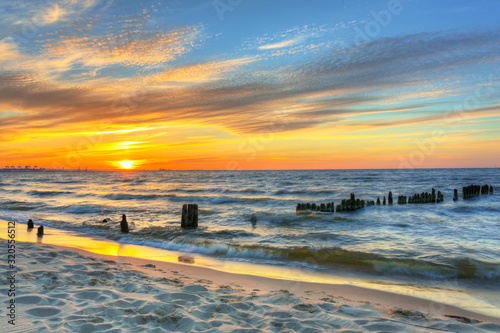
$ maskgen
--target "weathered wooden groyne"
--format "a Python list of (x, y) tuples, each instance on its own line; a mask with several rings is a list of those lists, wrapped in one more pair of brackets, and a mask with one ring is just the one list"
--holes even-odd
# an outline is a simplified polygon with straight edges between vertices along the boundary
[[(393, 205), (393, 194), (390, 190), (386, 199), (384, 195), (382, 202), (379, 196), (375, 201), (355, 199), (355, 193), (351, 193), (349, 199), (342, 199), (340, 203), (335, 206), (334, 202), (315, 204), (317, 203), (298, 203), (296, 207), (296, 212), (318, 211), (321, 212), (335, 212), (354, 211), (370, 205)], [(397, 204), (439, 203), (444, 201), (444, 196), (440, 191), (436, 191), (436, 189), (432, 188), (431, 193), (427, 192), (417, 193), (409, 197), (402, 195), (398, 195)], [(464, 199), (480, 195), (493, 194), (493, 186), (487, 184), (482, 186), (478, 185), (471, 185), (463, 188), (463, 195)], [(453, 201), (458, 200), (458, 190), (454, 189)]]
[(333, 202), (329, 202), (331, 203), (322, 203), (318, 204), (314, 203), (298, 203), (296, 207), (296, 212), (311, 211), (329, 212), (333, 212), (335, 211), (335, 207)]
[(321, 212), (335, 212), (348, 211), (352, 211), (363, 208), (369, 205), (374, 205), (376, 202), (372, 201), (356, 199), (354, 193), (351, 192), (350, 199), (342, 199), (340, 204), (335, 205), (334, 202), (315, 204), (317, 203), (298, 203), (296, 207), (296, 212), (318, 211)]
[(464, 199), (466, 199), (481, 195), (493, 194), (493, 186), (486, 184), (482, 186), (480, 185), (470, 185), (462, 188), (463, 198)]
[(407, 203), (411, 204), (418, 203), (439, 203), (443, 201), (444, 201), (444, 197), (442, 193), (438, 190), (436, 195), (436, 191), (433, 187), (431, 193), (425, 192), (415, 194), (409, 198), (408, 197)]
[(352, 211), (363, 208), (366, 206), (373, 205), (375, 204), (375, 202), (361, 199), (356, 199), (354, 193), (351, 193), (350, 198), (351, 199), (344, 199), (342, 200), (340, 205), (337, 205), (337, 212), (348, 211)]

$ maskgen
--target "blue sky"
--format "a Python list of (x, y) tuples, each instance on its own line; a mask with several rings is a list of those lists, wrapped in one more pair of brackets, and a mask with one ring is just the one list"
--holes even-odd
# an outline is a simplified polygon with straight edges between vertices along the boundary
[[(468, 166), (494, 166), (498, 161), (500, 87), (499, 83), (500, 29), (498, 17), (500, 2), (494, 1), (276, 1), (226, 0), (206, 1), (119, 1), (105, 0), (6, 1), (0, 5), (0, 49), (1, 53), (0, 122), (3, 162), (36, 158), (67, 165), (68, 143), (84, 163), (105, 169), (117, 159), (132, 158), (147, 169), (170, 164), (183, 168), (224, 168), (234, 160), (242, 168), (346, 168), (358, 166), (395, 167), (420, 149), (418, 142), (432, 140), (435, 148), (417, 167)], [(98, 133), (102, 140), (85, 153), (80, 152), (81, 133)], [(195, 147), (201, 155), (175, 158), (179, 146)], [(35, 151), (27, 143), (34, 138), (44, 144)], [(190, 135), (184, 127), (194, 128), (199, 135)], [(96, 132), (96, 125), (105, 123), (107, 128)], [(364, 148), (354, 154), (350, 145)], [(151, 159), (148, 154), (161, 155)]]

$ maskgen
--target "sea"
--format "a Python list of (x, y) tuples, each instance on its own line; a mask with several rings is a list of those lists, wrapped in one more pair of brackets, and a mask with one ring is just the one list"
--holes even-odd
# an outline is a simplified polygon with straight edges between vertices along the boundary
[[(302, 270), (318, 274), (361, 278), (384, 285), (396, 284), (416, 288), (438, 288), (468, 291), (484, 303), (478, 307), (500, 310), (500, 169), (408, 169), (386, 170), (302, 170), (250, 171), (197, 171), (69, 172), (0, 172), (0, 219), (25, 223), (29, 218), (47, 227), (101, 237), (125, 244), (134, 244), (232, 263), (245, 263)], [(368, 206), (350, 212), (296, 212), (297, 203), (339, 203), (354, 193), (357, 198), (366, 200), (387, 199), (389, 190), (394, 194), (394, 204)], [(416, 193), (431, 192), (432, 187), (444, 194), (444, 201), (440, 203), (397, 204), (398, 195), (410, 196)], [(181, 229), (181, 210), (184, 203), (196, 203), (199, 207), (199, 228), (190, 230)], [(493, 186), (493, 194), (462, 199), (462, 187), (473, 184)], [(127, 216), (131, 233), (124, 234), (119, 231), (122, 213)], [(458, 189), (460, 199), (453, 201), (453, 189)]]

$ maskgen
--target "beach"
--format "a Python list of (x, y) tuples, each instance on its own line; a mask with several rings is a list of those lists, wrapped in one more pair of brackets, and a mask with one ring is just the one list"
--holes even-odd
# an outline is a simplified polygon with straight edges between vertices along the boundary
[[(452, 201), (453, 188), (471, 184), (493, 184), (489, 180), (498, 178), (498, 170), (434, 169), (430, 170), (344, 170), (227, 172), (223, 171), (133, 172), (2, 173), (0, 180), (0, 238), (5, 250), (0, 266), (11, 286), (2, 297), (6, 314), (1, 332), (198, 332), (426, 332), (430, 331), (473, 332), (500, 332), (499, 261), (498, 234), (500, 202), (498, 192)], [(355, 192), (357, 198), (369, 200), (383, 198), (390, 189), (395, 197), (430, 191), (432, 187), (444, 193), (444, 203), (374, 205), (349, 212), (296, 212), (297, 202), (338, 202)], [(181, 208), (186, 202), (199, 205), (199, 227), (191, 229), (181, 228)], [(127, 216), (130, 233), (120, 232), (122, 214)], [(27, 229), (28, 219), (34, 220), (35, 229)], [(44, 226), (43, 236), (37, 236), (37, 229)], [(333, 185), (323, 183), (327, 177)]]
[[(105, 247), (94, 245), (95, 240), (89, 239), (86, 251), (80, 246), (72, 247), (45, 243), (58, 237), (61, 244), (65, 242), (59, 231), (46, 228), (44, 236), (40, 237), (25, 231), (25, 224), (16, 224), (16, 232), (22, 240), (30, 237), (36, 242), (16, 241), (15, 286), (15, 324), (9, 327), (6, 316), (2, 331), (9, 332), (256, 332), (423, 332), (433, 331), (470, 332), (500, 332), (500, 318), (491, 317), (433, 301), (345, 284), (310, 283), (302, 281), (278, 279), (246, 274), (230, 273), (193, 264), (188, 257), (178, 257), (176, 262), (144, 259), (122, 255), (97, 253)], [(1, 264), (3, 272), (9, 272), (5, 258)], [(2, 234), (6, 235), (6, 221), (2, 221)], [(9, 298), (3, 303), (9, 306)], [(3, 243), (8, 244), (3, 235)]]

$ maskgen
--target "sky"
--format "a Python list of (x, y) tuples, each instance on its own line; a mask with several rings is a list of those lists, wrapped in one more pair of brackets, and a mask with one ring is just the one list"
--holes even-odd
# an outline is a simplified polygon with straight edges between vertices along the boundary
[(0, 167), (26, 165), (49, 168), (114, 170), (203, 169), (232, 170), (279, 169), (346, 169), (500, 167), (500, 1), (422, 0), (344, 0), (316, 1), (212, 0), (208, 1), (48, 0), (25, 1), (1, 0), (0, 12)]

